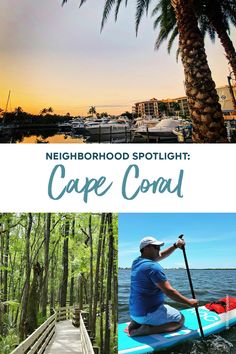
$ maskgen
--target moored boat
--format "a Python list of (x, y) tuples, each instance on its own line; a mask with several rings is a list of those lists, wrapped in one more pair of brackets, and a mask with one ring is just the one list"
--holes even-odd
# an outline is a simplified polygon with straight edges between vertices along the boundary
[(135, 130), (135, 133), (138, 134), (146, 136), (146, 135), (158, 137), (174, 137), (173, 129), (174, 130), (178, 126), (183, 126), (187, 124), (183, 120), (179, 118), (172, 117), (170, 118), (165, 118), (160, 121), (153, 126), (151, 127), (145, 126), (141, 126)]
[(112, 120), (106, 123), (95, 122), (97, 121), (85, 123), (85, 131), (89, 134), (98, 134), (96, 135), (103, 134), (114, 134), (130, 132), (131, 128), (129, 123), (125, 120), (120, 119), (118, 120)]

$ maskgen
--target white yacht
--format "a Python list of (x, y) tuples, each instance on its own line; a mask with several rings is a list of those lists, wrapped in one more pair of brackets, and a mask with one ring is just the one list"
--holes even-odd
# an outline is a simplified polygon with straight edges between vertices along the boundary
[(165, 118), (156, 123), (155, 125), (150, 127), (143, 125), (136, 129), (135, 132), (136, 133), (140, 135), (146, 135), (160, 137), (173, 137), (174, 135), (173, 131), (176, 127), (181, 125), (185, 125), (184, 121), (178, 117), (172, 117), (168, 118)]
[(134, 122), (134, 129), (136, 129), (142, 127), (149, 127), (147, 128), (155, 126), (156, 124), (160, 122), (161, 119), (159, 118), (146, 118), (138, 117), (140, 118), (136, 118)]
[(117, 120), (111, 120), (108, 122), (103, 123), (94, 121), (85, 123), (85, 131), (89, 134), (98, 134), (96, 135), (103, 134), (114, 134), (130, 132), (131, 128), (130, 127), (130, 123), (125, 120), (119, 119)]
[(84, 130), (85, 126), (83, 118), (79, 117), (77, 118), (72, 120), (71, 122), (71, 126), (73, 130)]

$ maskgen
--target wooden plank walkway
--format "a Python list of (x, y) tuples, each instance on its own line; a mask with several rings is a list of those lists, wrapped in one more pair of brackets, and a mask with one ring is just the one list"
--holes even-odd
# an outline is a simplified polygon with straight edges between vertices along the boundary
[(81, 343), (80, 329), (73, 326), (71, 320), (65, 320), (67, 321), (58, 322), (56, 325), (56, 331), (55, 335), (45, 351), (46, 354), (70, 354), (82, 354)]

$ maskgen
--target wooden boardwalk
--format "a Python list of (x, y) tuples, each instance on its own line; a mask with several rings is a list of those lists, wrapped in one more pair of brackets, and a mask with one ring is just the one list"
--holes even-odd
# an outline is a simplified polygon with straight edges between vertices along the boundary
[(46, 354), (65, 354), (69, 353), (74, 354), (82, 354), (80, 329), (73, 326), (71, 320), (65, 320), (67, 321), (58, 322), (56, 325), (56, 331), (55, 335), (45, 351)]

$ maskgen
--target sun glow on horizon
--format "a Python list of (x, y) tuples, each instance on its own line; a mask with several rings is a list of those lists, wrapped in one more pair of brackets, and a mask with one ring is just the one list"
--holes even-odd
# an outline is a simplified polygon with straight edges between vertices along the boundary
[[(176, 42), (170, 56), (167, 53), (165, 42), (157, 53), (153, 50), (156, 34), (153, 30), (152, 25), (153, 19), (143, 18), (137, 39), (134, 30), (134, 4), (130, 4), (127, 9), (121, 11), (116, 24), (111, 16), (101, 35), (99, 31), (103, 4), (92, 0), (79, 9), (75, 0), (71, 1), (62, 8), (60, 2), (49, 2), (45, 0), (32, 4), (31, 0), (22, 0), (20, 6), (18, 0), (12, 0), (11, 4), (6, 0), (1, 1), (1, 13), (5, 13), (0, 23), (0, 43), (2, 50), (1, 66), (0, 107), (5, 110), (8, 93), (11, 89), (11, 103), (8, 108), (8, 112), (19, 106), (26, 112), (37, 114), (45, 107), (53, 107), (55, 114), (87, 115), (90, 106), (95, 106), (98, 113), (120, 114), (126, 111), (132, 112), (133, 103), (154, 98), (158, 99), (173, 98), (185, 96), (183, 68), (180, 60), (176, 64), (175, 55), (177, 44)], [(213, 46), (207, 38), (206, 43), (208, 59), (216, 85), (222, 86), (227, 84), (228, 68), (223, 49), (218, 40)], [(232, 40), (236, 41), (236, 32), (234, 28), (231, 33)]]

